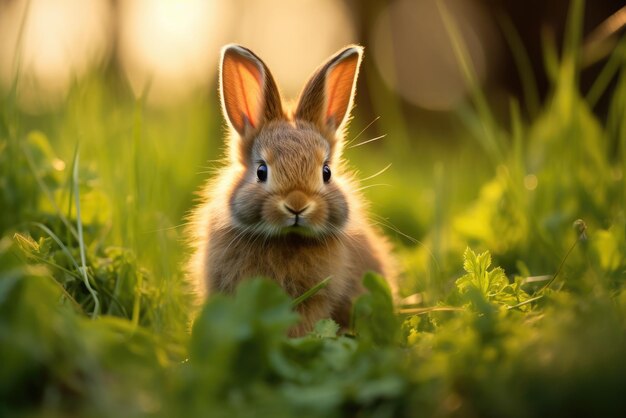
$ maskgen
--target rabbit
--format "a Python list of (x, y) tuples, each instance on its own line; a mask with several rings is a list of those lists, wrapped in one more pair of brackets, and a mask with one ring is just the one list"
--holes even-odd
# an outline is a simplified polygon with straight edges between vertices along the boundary
[(194, 249), (188, 268), (190, 279), (202, 297), (214, 292), (231, 293), (241, 281), (254, 277), (266, 277), (276, 281), (293, 299), (330, 276), (328, 285), (296, 307), (301, 319), (289, 332), (289, 336), (301, 336), (312, 330), (318, 320), (329, 317), (348, 330), (353, 299), (364, 291), (361, 281), (365, 272), (373, 271), (387, 278), (395, 289), (395, 265), (388, 240), (368, 221), (365, 202), (360, 193), (354, 176), (347, 168), (341, 154), (344, 143), (344, 131), (354, 100), (356, 81), (363, 53), (363, 47), (352, 45), (341, 49), (316, 71), (305, 86), (294, 110), (286, 109), (271, 73), (263, 61), (250, 50), (232, 43), (222, 49), (219, 81), (222, 111), (231, 131), (225, 163), (200, 193), (201, 203), (191, 212), (190, 235)]

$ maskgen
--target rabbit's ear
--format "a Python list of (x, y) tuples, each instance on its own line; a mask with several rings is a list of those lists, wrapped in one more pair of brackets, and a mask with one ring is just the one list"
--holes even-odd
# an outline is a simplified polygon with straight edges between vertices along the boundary
[(340, 51), (316, 71), (305, 87), (300, 97), (296, 112), (296, 118), (312, 122), (324, 132), (334, 135), (344, 124), (348, 118), (353, 102), (357, 77), (363, 50), (361, 46), (350, 46)]
[(220, 72), (220, 88), (223, 111), (232, 126), (242, 137), (258, 129), (267, 121), (277, 118), (282, 118), (283, 114), (280, 96), (274, 80), (269, 70), (262, 60), (251, 51), (239, 45), (227, 45), (222, 51), (222, 58)]

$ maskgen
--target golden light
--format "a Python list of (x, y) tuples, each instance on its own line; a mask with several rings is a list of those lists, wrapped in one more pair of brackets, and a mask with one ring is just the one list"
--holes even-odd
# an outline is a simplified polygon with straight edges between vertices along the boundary
[[(430, 110), (451, 110), (467, 95), (467, 88), (456, 57), (437, 2), (433, 0), (397, 0), (383, 11), (376, 22), (373, 34), (374, 42), (372, 48), (376, 64), (386, 84), (411, 103)], [(474, 1), (442, 1), (454, 19), (479, 80), (485, 79), (489, 62), (486, 54), (495, 55), (497, 49), (492, 43), (491, 39), (495, 39), (492, 26)]]
[(235, 24), (237, 31), (233, 36), (232, 41), (247, 46), (258, 54), (267, 64), (274, 75), (282, 93), (288, 98), (293, 98), (300, 92), (308, 76), (329, 56), (343, 46), (357, 41), (352, 17), (343, 2), (330, 0), (300, 0), (296, 1), (270, 0), (253, 1), (249, 0), (241, 4)]
[(18, 0), (0, 4), (0, 81), (6, 91), (18, 80), (18, 100), (21, 106), (27, 110), (35, 112), (49, 108), (63, 100), (73, 80), (81, 76), (90, 68), (100, 63), (106, 55), (110, 42), (110, 13), (108, 2), (104, 0)]
[(214, 0), (188, 0), (184, 1), (162, 0), (128, 0), (120, 4), (120, 31), (119, 58), (136, 96), (140, 96), (147, 90), (149, 102), (157, 104), (173, 104), (189, 95), (194, 90), (207, 85), (216, 75), (220, 46), (227, 41), (227, 29), (230, 25), (231, 3)]
[(538, 184), (538, 179), (536, 175), (532, 174), (529, 174), (525, 176), (523, 180), (524, 186), (527, 190), (532, 191), (536, 189)]
[[(300, 91), (308, 75), (333, 52), (345, 45), (357, 41), (352, 18), (344, 3), (331, 0), (304, 0), (295, 2), (282, 0), (237, 0), (227, 2), (215, 0), (127, 0), (111, 3), (106, 0), (17, 0), (0, 3), (0, 81), (6, 90), (10, 89), (15, 80), (19, 80), (19, 101), (31, 110), (44, 110), (64, 99), (71, 84), (104, 59), (109, 51), (112, 38), (116, 39), (116, 57), (137, 98), (146, 93), (148, 102), (155, 104), (176, 104), (197, 89), (205, 88), (216, 79), (220, 49), (225, 43), (236, 42), (249, 47), (259, 54), (270, 66), (286, 96), (293, 97)], [(113, 15), (111, 5), (117, 7)]]

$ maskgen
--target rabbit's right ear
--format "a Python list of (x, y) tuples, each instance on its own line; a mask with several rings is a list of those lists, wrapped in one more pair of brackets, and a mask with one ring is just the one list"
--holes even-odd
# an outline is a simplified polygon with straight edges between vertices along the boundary
[(222, 49), (222, 57), (220, 71), (220, 88), (222, 105), (225, 115), (231, 125), (243, 138), (257, 130), (266, 122), (270, 120), (283, 117), (282, 105), (279, 92), (271, 74), (261, 59), (248, 49), (238, 45), (228, 45)]
[(296, 117), (313, 123), (323, 132), (328, 133), (332, 138), (343, 127), (349, 118), (349, 114), (353, 104), (357, 78), (363, 52), (363, 47), (353, 45), (340, 50), (315, 72), (303, 90), (296, 111)]

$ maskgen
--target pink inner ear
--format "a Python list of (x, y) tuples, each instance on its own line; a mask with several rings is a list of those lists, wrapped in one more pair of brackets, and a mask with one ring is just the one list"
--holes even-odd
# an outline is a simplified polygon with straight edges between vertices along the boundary
[(244, 131), (246, 122), (256, 129), (260, 124), (260, 119), (262, 115), (263, 97), (263, 71), (253, 63), (243, 58), (236, 55), (229, 55), (224, 58), (223, 69), (223, 90), (225, 107), (231, 122), (240, 133)]
[(326, 80), (325, 90), (327, 101), (327, 107), (325, 117), (327, 123), (333, 123), (335, 128), (339, 127), (343, 121), (349, 109), (351, 99), (353, 92), (353, 87), (358, 61), (358, 55), (354, 55), (338, 63), (329, 69)]

